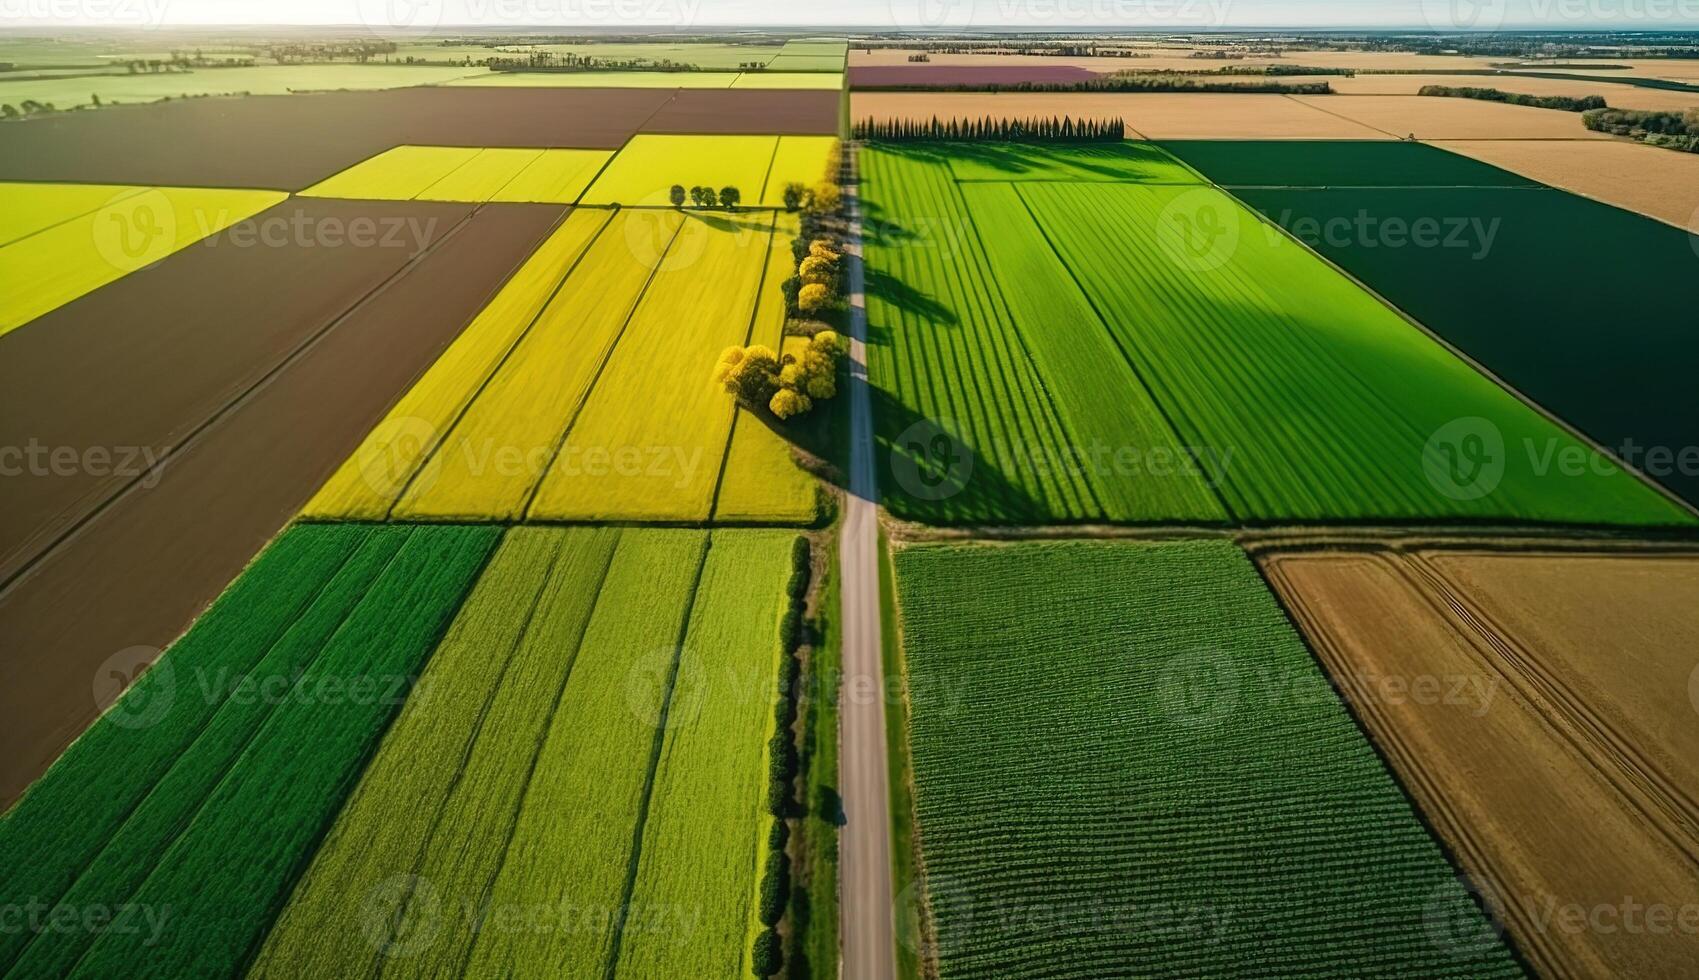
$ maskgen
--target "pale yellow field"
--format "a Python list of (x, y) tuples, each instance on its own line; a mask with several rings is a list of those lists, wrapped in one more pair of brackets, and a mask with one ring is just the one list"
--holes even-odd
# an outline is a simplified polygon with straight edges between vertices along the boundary
[(57, 224), (81, 216), (130, 194), (138, 193), (146, 188), (136, 186), (100, 184), (68, 184), (0, 182), (0, 246), (6, 245)]
[[(74, 218), (60, 222), (0, 248), (0, 336), (129, 273), (137, 271), (286, 199), (287, 193), (272, 191), (158, 187), (154, 188), (123, 188), (108, 197), (107, 203)], [(19, 228), (40, 220), (37, 216), (14, 225)]]
[(769, 207), (782, 207), (784, 190), (788, 183), (797, 182), (811, 186), (825, 178), (828, 158), (837, 141), (836, 137), (810, 136), (783, 136), (779, 138), (760, 204)]
[(605, 162), (613, 156), (613, 151), (596, 149), (548, 149), (540, 152), (536, 159), (488, 200), (501, 202), (574, 203)]
[(572, 211), (561, 225), (516, 272), (491, 301), (399, 402), (304, 508), (301, 515), (310, 518), (384, 520), (398, 498), (411, 482), (434, 483), (440, 475), (440, 465), (432, 465), (426, 475), (419, 475), (437, 447), (477, 392), (532, 324), (569, 271), (610, 219), (608, 211)]
[(478, 150), (474, 156), (415, 195), (415, 199), (454, 202), (481, 202), (489, 200), (540, 156), (543, 151), (535, 149), (487, 148)]
[(727, 446), (735, 405), (711, 377), (713, 364), (724, 347), (746, 342), (769, 248), (773, 215), (702, 215), (686, 212), (680, 229), (584, 407), (572, 425), (528, 512), (531, 519), (707, 521)]
[(735, 89), (838, 90), (844, 86), (844, 76), (839, 72), (779, 72), (768, 71), (743, 73), (730, 86)]
[(860, 92), (852, 94), (851, 119), (857, 123), (869, 117), (882, 120), (996, 116), (1017, 117), (1064, 115), (1089, 119), (1122, 117), (1134, 133), (1152, 139), (1387, 139), (1389, 134), (1280, 95), (1199, 94), (959, 93)]
[[(618, 211), (509, 358), (482, 390), (433, 455), (434, 479), (416, 481), (393, 510), (396, 518), (438, 520), (519, 518), (616, 343), (623, 350), (622, 334), (658, 263), (659, 253), (632, 247), (632, 240), (646, 242), (651, 234), (671, 235), (683, 220), (679, 211)], [(645, 411), (659, 378), (624, 389), (595, 389), (631, 409)], [(685, 291), (698, 294), (706, 283)]]
[[(715, 503), (714, 518), (720, 521), (790, 521), (810, 524), (818, 518), (819, 494), (815, 480), (795, 464), (788, 443), (758, 416), (738, 408), (724, 473)], [(765, 344), (777, 352), (783, 351), (784, 339), (785, 312), (781, 284), (794, 272), (791, 245), (798, 232), (798, 217), (793, 214), (778, 213), (759, 296), (750, 342)]]
[(584, 204), (665, 206), (671, 185), (707, 185), (718, 190), (728, 185), (739, 188), (745, 204), (752, 205), (760, 201), (777, 142), (776, 136), (680, 135), (641, 134), (632, 138), (613, 158), (583, 196)]
[(392, 148), (336, 174), (300, 192), (300, 196), (384, 200), (410, 200), (478, 155), (477, 148), (404, 145)]
[[(1227, 60), (1188, 57), (1189, 48), (1140, 48), (1148, 57), (1128, 58), (1106, 57), (1069, 57), (986, 53), (966, 54), (931, 54), (929, 64), (937, 66), (1071, 66), (1099, 72), (1132, 71), (1205, 71), (1226, 67), (1254, 67), (1286, 65), (1383, 70), (1446, 70), (1486, 68), (1493, 59), (1441, 55), (1435, 56), (1396, 52), (1289, 51), (1282, 57), (1256, 56)], [(851, 47), (849, 67), (908, 65), (908, 56), (917, 52), (907, 49), (877, 49), (870, 53)]]
[(1477, 141), (1437, 141), (1437, 145), (1563, 189), (1669, 222), (1699, 235), (1699, 154), (1684, 153), (1625, 141), (1539, 141), (1485, 140)]
[(1294, 96), (1290, 99), (1340, 116), (1401, 139), (1409, 134), (1424, 140), (1457, 139), (1613, 139), (1609, 135), (1585, 129), (1579, 113), (1512, 105), (1470, 99), (1409, 96)]
[(404, 145), (382, 152), (301, 192), (303, 196), (387, 200), (419, 200), (474, 203), (497, 201), (572, 204), (613, 151), (578, 149), (474, 148)]
[(1699, 105), (1699, 93), (1685, 93), (1621, 84), (1568, 79), (1552, 79), (1510, 75), (1482, 76), (1454, 75), (1360, 75), (1351, 77), (1305, 76), (1279, 79), (1283, 82), (1328, 82), (1338, 95), (1414, 95), (1425, 85), (1489, 88), (1528, 95), (1582, 97), (1595, 95), (1604, 97), (1611, 107), (1648, 110), (1675, 111)]

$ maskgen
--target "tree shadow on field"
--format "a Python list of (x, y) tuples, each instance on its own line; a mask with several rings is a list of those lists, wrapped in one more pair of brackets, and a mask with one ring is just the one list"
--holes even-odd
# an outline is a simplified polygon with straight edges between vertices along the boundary
[(869, 298), (876, 298), (900, 310), (917, 315), (932, 323), (952, 327), (959, 325), (959, 319), (953, 310), (906, 282), (882, 271), (867, 268), (865, 276), (866, 291)]

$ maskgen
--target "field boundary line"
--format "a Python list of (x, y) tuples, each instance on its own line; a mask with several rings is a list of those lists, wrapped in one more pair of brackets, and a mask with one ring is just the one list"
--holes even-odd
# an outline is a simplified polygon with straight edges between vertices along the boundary
[[(1255, 206), (1217, 185), (1218, 189), (1229, 195), (1264, 225), (1275, 230), (1280, 236), (1313, 255), (1460, 361), (1586, 447), (1612, 461), (1624, 472), (1630, 474), (1691, 518), (1699, 518), (1699, 506), (1690, 503), (1617, 456), (1591, 437), (1532, 398), (1394, 303), (1388, 298), (1268, 217)], [(1547, 186), (1543, 189), (1563, 191)]]
[[(1177, 445), (1185, 439), (1168, 408), (1158, 396), (1119, 336), (1109, 325), (1103, 311), (1062, 255), (1042, 222), (1037, 217), (1028, 198), (1017, 185), (1015, 192), (1030, 220), (1037, 229), (1058, 264), (1067, 274), (1098, 320), (1098, 325), (1121, 353), (1124, 361), (1157, 410)], [(1242, 521), (1218, 486), (1205, 484), (1221, 506), (1224, 514), (1230, 523)]]
[(244, 390), (237, 393), (185, 433), (178, 441), (156, 457), (153, 465), (121, 485), (81, 518), (62, 529), (33, 556), (8, 575), (0, 576), (0, 596), (4, 596), (26, 579), (48, 559), (81, 534), (103, 514), (147, 479), (195, 444), (202, 435), (246, 405), (287, 370), (302, 360), (334, 330), (352, 316), (406, 277), (420, 264), (468, 226), (478, 210), (472, 206), (462, 218), (436, 241), (410, 258), (385, 279), (357, 298), (294, 348)]
[(1290, 94), (1283, 94), (1281, 97), (1304, 107), (1369, 130), (1383, 134), (1397, 140), (1402, 140), (1403, 138), (1394, 133), (1349, 117), (1340, 113), (1309, 102), (1302, 101)]
[[(513, 632), (501, 668), (484, 698), (476, 720), (468, 733), (456, 771), (445, 790), (443, 798), (445, 804), (452, 798), (465, 776), (468, 762), (475, 753), (490, 710), (500, 693), (539, 608), (544, 595), (564, 552), (564, 541), (556, 541), (553, 553), (521, 620)], [(389, 921), (391, 938), (397, 924), (405, 922), (417, 890), (420, 869), (431, 850), (447, 807), (442, 805), (432, 816), (429, 828), (416, 847), (410, 866), (405, 893)], [(380, 975), (387, 960), (392, 942), (388, 939), (373, 953), (372, 976)], [(429, 668), (440, 647), (440, 641), (420, 665), (420, 677)], [(491, 561), (509, 536), (503, 531), (502, 540), (492, 552)], [(359, 790), (358, 781), (348, 796)], [(450, 629), (461, 610), (450, 621)]]
[[(754, 199), (759, 203), (766, 199), (766, 189), (772, 178), (773, 169), (778, 154), (781, 136), (775, 135), (773, 139), (773, 148), (763, 175), (761, 188)], [(765, 262), (763, 268), (763, 275), (765, 271)], [(775, 229), (776, 227), (776, 215), (775, 217)]]
[[(60, 227), (152, 190), (170, 189), (145, 185), (130, 185), (128, 190), (95, 207), (68, 216), (18, 237), (0, 243), (0, 249), (8, 248), (13, 245), (23, 243), (36, 236)], [(38, 182), (45, 186), (91, 186), (89, 185), (65, 184), (54, 182)], [(32, 321), (25, 321), (12, 329), (19, 329)], [(0, 183), (16, 183), (12, 181), (0, 181)]]
[[(531, 332), (588, 253), (600, 238), (618, 212), (611, 209), (600, 225), (552, 288), (537, 312), (509, 345), (488, 373), (470, 393), (426, 453), (421, 453), (419, 461), (401, 487), (394, 495), (384, 513), (384, 521), (392, 521), (395, 509), (411, 489), (420, 474), (435, 456), (478, 399)], [(566, 223), (576, 209), (568, 205), (561, 217), (531, 252), (522, 257), (490, 298), (491, 301), (512, 278)], [(396, 403), (431, 369), (428, 365), (397, 398)], [(468, 323), (456, 337), (463, 336)], [(489, 305), (488, 300), (478, 313)]]
[(669, 731), (667, 724), (676, 683), (708, 558), (713, 542), (713, 533), (705, 531), (690, 591), (675, 639), (674, 655), (667, 682), (666, 695), (661, 705), (653, 736), (648, 770), (637, 817), (633, 827), (633, 846), (628, 861), (627, 874), (620, 903), (615, 910), (612, 935), (604, 971), (604, 980), (614, 980), (622, 946), (624, 929), (641, 864), (643, 840), (659, 766)]
[[(609, 546), (597, 584), (596, 594), (584, 621), (584, 626), (575, 639), (573, 653), (561, 675), (548, 713), (540, 726), (520, 792), (507, 822), (508, 829), (502, 840), (501, 854), (494, 863), (489, 877), (484, 883), (476, 908), (487, 909), (496, 883), (505, 869), (515, 830), (523, 814), (539, 761), (546, 745), (566, 689), (583, 648), (583, 639), (602, 600), (607, 579), (624, 536), (622, 532), (614, 530), (615, 541)], [(479, 929), (464, 946), (457, 973), (463, 976), (483, 934), (481, 917)], [(387, 961), (379, 967), (379, 976), (387, 965)]]
[(667, 245), (656, 258), (616, 334), (603, 353), (582, 397), (573, 408), (537, 478), (526, 495), (518, 513), (521, 522), (527, 518), (541, 489), (584, 408), (594, 396), (601, 377), (624, 337), (630, 323), (647, 295), (649, 288), (685, 224), (682, 219), (668, 241)]

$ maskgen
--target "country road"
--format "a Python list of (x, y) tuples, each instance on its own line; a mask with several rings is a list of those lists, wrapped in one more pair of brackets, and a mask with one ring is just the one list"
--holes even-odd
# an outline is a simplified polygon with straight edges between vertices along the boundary
[(849, 486), (840, 546), (843, 629), (843, 688), (841, 692), (840, 789), (847, 818), (840, 841), (841, 976), (847, 980), (891, 980), (895, 974), (889, 802), (878, 565), (877, 492), (866, 349), (865, 291), (857, 188), (852, 182), (845, 190), (850, 219), (850, 392), (851, 430)]

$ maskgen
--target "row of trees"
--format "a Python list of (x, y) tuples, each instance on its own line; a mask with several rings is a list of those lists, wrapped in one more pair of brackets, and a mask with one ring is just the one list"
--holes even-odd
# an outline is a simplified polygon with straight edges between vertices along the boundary
[(940, 119), (934, 115), (929, 121), (864, 119), (852, 128), (855, 139), (889, 141), (1115, 142), (1125, 140), (1126, 126), (1123, 119), (1075, 120), (1069, 116), (1045, 118), (1014, 119), (993, 117)]
[(683, 184), (673, 184), (669, 192), (669, 201), (675, 207), (683, 207), (687, 198), (695, 208), (711, 208), (722, 207), (728, 210), (735, 210), (741, 201), (741, 192), (736, 186), (728, 185), (716, 192), (714, 188), (701, 185), (693, 186), (687, 192)]
[(1202, 81), (1179, 74), (1118, 74), (1109, 76), (1065, 82), (1024, 81), (1005, 83), (963, 83), (951, 85), (929, 85), (905, 84), (858, 86), (858, 91), (920, 91), (1060, 93), (1065, 92), (1125, 92), (1158, 93), (1171, 92), (1318, 95), (1333, 94), (1328, 82), (1310, 82), (1294, 83), (1273, 81), (1229, 82)]
[(1606, 100), (1601, 96), (1572, 97), (1568, 96), (1542, 96), (1507, 92), (1493, 88), (1475, 87), (1459, 87), (1436, 85), (1426, 85), (1419, 88), (1418, 95), (1427, 96), (1465, 98), (1540, 108), (1576, 112), (1606, 108)]
[(1652, 145), (1688, 152), (1699, 152), (1699, 108), (1682, 111), (1650, 111), (1604, 108), (1583, 112), (1583, 123), (1589, 129), (1633, 138)]

